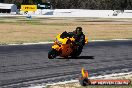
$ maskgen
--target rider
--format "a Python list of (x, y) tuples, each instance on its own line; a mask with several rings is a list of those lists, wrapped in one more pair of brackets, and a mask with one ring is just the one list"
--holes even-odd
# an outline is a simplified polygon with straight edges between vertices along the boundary
[(82, 31), (82, 27), (77, 27), (75, 31), (75, 38), (76, 44), (83, 47), (85, 44), (85, 36)]
[(74, 44), (78, 46), (77, 51), (77, 56), (81, 54), (83, 47), (85, 44), (85, 36), (82, 31), (82, 27), (77, 27), (75, 31), (69, 33), (73, 35), (75, 39), (75, 43)]

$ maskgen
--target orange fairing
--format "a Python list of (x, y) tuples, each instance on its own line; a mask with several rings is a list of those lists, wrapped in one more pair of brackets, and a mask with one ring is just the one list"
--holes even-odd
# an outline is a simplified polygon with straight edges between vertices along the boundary
[(71, 41), (75, 41), (75, 38), (71, 37), (73, 38), (70, 38)]
[(53, 45), (52, 48), (57, 50), (58, 52), (60, 48), (59, 45), (55, 44), (57, 45)]
[(63, 44), (65, 45), (61, 45), (61, 51), (62, 51), (60, 55), (60, 56), (65, 57), (70, 55), (72, 51), (71, 47), (70, 49), (70, 44)]
[(83, 67), (81, 72), (82, 74), (83, 79), (84, 78), (88, 78), (89, 74), (88, 76), (88, 71), (85, 71)]
[(85, 38), (85, 44), (88, 43), (88, 38)]

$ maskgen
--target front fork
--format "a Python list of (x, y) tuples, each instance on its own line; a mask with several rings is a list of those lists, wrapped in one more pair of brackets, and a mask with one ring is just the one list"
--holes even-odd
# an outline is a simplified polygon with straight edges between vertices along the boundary
[(60, 46), (57, 44), (56, 44), (52, 46), (52, 49), (54, 49), (58, 51), (60, 50)]
[(59, 57), (60, 51), (60, 46), (56, 44), (57, 45), (53, 45), (52, 48), (52, 49), (48, 54), (49, 59), (53, 59), (57, 57), (58, 55)]

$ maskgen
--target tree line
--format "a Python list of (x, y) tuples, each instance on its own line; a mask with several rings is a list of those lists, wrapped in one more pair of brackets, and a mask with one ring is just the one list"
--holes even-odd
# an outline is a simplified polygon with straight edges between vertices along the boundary
[(1, 0), (0, 2), (7, 3), (13, 3), (17, 5), (18, 5), (19, 8), (21, 4), (36, 4), (41, 3), (39, 4), (46, 2), (51, 2), (51, 6), (52, 5), (54, 9), (90, 9), (105, 10), (116, 10), (114, 9), (118, 10), (122, 10), (127, 9), (129, 10), (132, 9), (132, 0)]

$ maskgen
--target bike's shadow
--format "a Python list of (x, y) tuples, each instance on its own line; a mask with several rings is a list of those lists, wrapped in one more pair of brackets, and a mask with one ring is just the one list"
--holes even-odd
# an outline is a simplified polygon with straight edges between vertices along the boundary
[(94, 56), (80, 56), (76, 58), (67, 57), (69, 58), (61, 58), (63, 57), (56, 58), (59, 59), (94, 59)]

